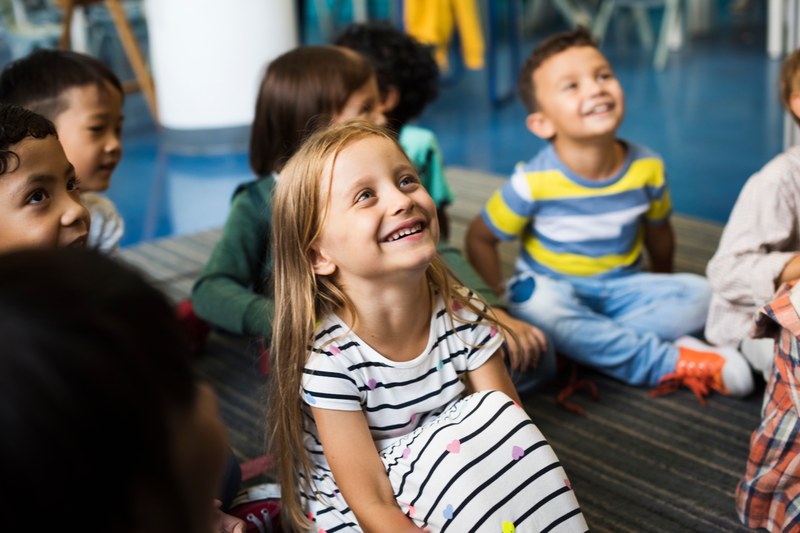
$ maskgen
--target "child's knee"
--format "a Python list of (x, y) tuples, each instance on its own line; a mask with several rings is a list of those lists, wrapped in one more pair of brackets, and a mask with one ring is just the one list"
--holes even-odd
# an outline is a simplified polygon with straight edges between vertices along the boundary
[(551, 279), (545, 276), (534, 274), (530, 272), (526, 272), (513, 277), (509, 280), (505, 297), (508, 302), (510, 314), (520, 319), (540, 327), (547, 328), (547, 323), (554, 319), (565, 306), (575, 292), (568, 283)]

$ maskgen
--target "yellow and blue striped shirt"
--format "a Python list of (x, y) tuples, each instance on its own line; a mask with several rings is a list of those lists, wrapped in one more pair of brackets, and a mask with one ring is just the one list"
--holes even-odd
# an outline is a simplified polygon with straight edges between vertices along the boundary
[(623, 166), (615, 176), (601, 180), (584, 179), (567, 169), (550, 144), (528, 163), (519, 164), (508, 183), (493, 194), (483, 210), (484, 220), (497, 237), (506, 240), (520, 237), (521, 247), (516, 270), (529, 270), (553, 276), (595, 276), (610, 277), (639, 270), (644, 236), (644, 224), (659, 224), (667, 220), (671, 212), (671, 204), (662, 160), (654, 153), (643, 147), (626, 142), (627, 154)]

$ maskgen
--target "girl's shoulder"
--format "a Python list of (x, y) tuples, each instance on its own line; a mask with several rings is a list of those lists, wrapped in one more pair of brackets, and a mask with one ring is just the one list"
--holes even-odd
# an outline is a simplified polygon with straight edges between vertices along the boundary
[(450, 296), (451, 300), (449, 307), (445, 304), (445, 297), (437, 292), (434, 303), (434, 320), (443, 324), (439, 329), (444, 328), (460, 331), (469, 330), (473, 331), (494, 326), (487, 318), (490, 314), (489, 307), (479, 295), (463, 285), (454, 288)]

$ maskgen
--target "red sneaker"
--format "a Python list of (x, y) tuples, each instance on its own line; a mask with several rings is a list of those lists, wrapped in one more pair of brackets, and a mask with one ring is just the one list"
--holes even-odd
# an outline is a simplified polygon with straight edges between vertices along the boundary
[(243, 489), (235, 499), (227, 513), (242, 519), (246, 524), (246, 533), (282, 533), (280, 490), (278, 484), (263, 484)]
[(209, 325), (195, 314), (191, 300), (187, 298), (179, 303), (176, 307), (176, 314), (179, 320), (184, 326), (189, 336), (189, 339), (194, 353), (198, 354), (202, 349), (206, 341), (211, 329)]

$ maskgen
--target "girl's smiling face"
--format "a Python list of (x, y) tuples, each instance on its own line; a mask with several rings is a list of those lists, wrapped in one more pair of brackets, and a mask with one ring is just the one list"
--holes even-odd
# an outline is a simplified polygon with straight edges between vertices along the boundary
[(394, 141), (371, 134), (348, 145), (334, 157), (327, 159), (320, 189), (323, 221), (321, 231), (313, 247), (314, 270), (319, 275), (333, 276), (344, 287), (363, 281), (387, 279), (400, 273), (413, 271), (424, 272), (436, 252), (439, 230), (434, 202), (420, 182), (414, 167)]

